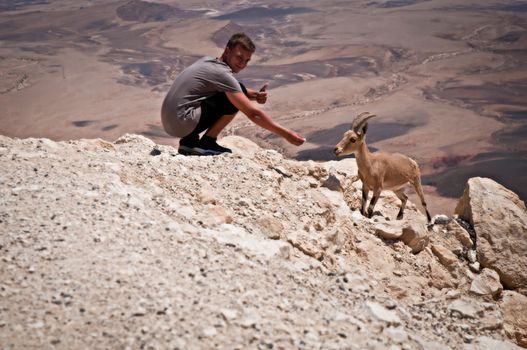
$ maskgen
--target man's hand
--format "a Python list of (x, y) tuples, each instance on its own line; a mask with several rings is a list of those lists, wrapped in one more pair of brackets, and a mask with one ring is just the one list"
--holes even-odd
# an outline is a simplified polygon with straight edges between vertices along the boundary
[(260, 90), (256, 93), (255, 100), (260, 104), (265, 104), (268, 96), (266, 91), (268, 87), (269, 83), (265, 83)]
[(307, 140), (304, 138), (292, 131), (287, 131), (289, 132), (285, 135), (285, 139), (290, 143), (296, 146), (300, 146)]

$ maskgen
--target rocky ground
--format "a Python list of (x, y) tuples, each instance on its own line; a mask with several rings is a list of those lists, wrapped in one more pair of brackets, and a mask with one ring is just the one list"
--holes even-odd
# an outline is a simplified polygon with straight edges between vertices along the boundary
[[(457, 217), (437, 216), (429, 229), (419, 206), (409, 204), (403, 221), (394, 221), (399, 201), (390, 192), (382, 195), (373, 218), (365, 218), (356, 210), (360, 202), (359, 182), (351, 182), (357, 170), (353, 159), (322, 163), (291, 161), (275, 151), (264, 150), (247, 140), (233, 135), (221, 141), (235, 150), (233, 154), (214, 157), (183, 157), (170, 146), (157, 145), (142, 136), (126, 135), (112, 143), (98, 139), (56, 142), (45, 139), (16, 139), (0, 136), (0, 344), (2, 349), (54, 348), (293, 349), (513, 349), (527, 345), (527, 304), (525, 276), (525, 239), (527, 224), (525, 206), (515, 194), (488, 179), (471, 179), (456, 211)], [(489, 201), (497, 208), (490, 214), (483, 212)]]

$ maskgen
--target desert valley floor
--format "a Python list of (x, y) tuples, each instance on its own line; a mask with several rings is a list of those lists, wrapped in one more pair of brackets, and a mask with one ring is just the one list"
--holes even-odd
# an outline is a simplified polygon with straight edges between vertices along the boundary
[(371, 149), (405, 153), (420, 163), (427, 197), (433, 215), (439, 213), (451, 214), (468, 178), (474, 176), (491, 177), (527, 199), (525, 176), (527, 168), (527, 5), (519, 1), (388, 0), (346, 1), (176, 1), (29, 0), (10, 1), (0, 0), (0, 134), (18, 138), (41, 137), (57, 140), (100, 138), (113, 141), (125, 133), (142, 134), (161, 144), (177, 146), (178, 140), (170, 137), (163, 131), (159, 115), (161, 102), (177, 73), (203, 55), (218, 56), (231, 34), (244, 30), (255, 40), (257, 50), (248, 68), (238, 76), (250, 88), (258, 88), (268, 81), (270, 98), (265, 108), (275, 119), (306, 137), (307, 143), (297, 149), (253, 125), (241, 114), (224, 134), (244, 135), (264, 147), (278, 149), (294, 159), (333, 160), (331, 150), (356, 114), (365, 110), (379, 116), (370, 122), (368, 142)]

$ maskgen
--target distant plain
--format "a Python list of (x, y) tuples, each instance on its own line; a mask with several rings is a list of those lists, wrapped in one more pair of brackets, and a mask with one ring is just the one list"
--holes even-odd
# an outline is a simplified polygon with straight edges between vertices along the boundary
[(527, 200), (527, 6), (524, 2), (500, 0), (462, 1), (439, 0), (295, 1), (190, 1), (16, 0), (0, 0), (0, 134), (18, 138), (43, 137), (59, 140), (101, 138), (112, 141), (125, 133), (140, 133), (159, 143), (177, 146), (178, 140), (165, 134), (160, 123), (160, 105), (173, 80), (182, 69), (204, 55), (219, 56), (231, 33), (244, 31), (254, 39), (258, 48), (249, 66), (238, 76), (246, 85), (256, 89), (269, 81), (269, 102), (263, 107), (278, 121), (307, 137), (306, 144), (297, 149), (251, 123), (241, 114), (224, 133), (242, 135), (265, 147), (278, 149), (294, 159), (322, 161), (334, 159), (331, 150), (356, 114), (367, 110), (379, 116), (371, 120), (367, 139), (370, 149), (406, 153), (421, 165), (426, 194), (432, 214), (451, 214), (468, 178), (475, 176), (491, 177)]

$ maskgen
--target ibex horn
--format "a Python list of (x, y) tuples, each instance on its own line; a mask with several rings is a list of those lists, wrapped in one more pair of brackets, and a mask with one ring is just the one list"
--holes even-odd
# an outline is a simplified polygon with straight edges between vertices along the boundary
[(371, 118), (376, 117), (376, 115), (374, 115), (369, 112), (363, 112), (356, 117), (353, 122), (352, 125), (351, 129), (355, 131), (359, 131), (367, 121)]

